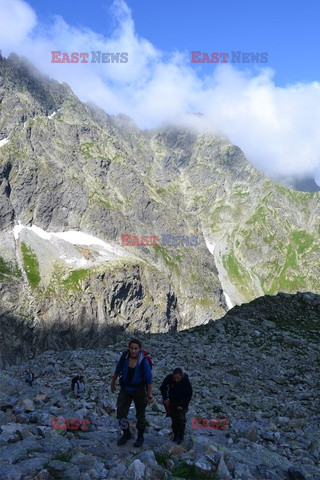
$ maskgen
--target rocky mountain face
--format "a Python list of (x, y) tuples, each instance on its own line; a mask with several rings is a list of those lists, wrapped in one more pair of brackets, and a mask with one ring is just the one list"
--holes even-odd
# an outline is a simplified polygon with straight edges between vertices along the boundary
[[(82, 104), (68, 86), (44, 77), (24, 60), (12, 54), (8, 59), (0, 58), (0, 322), (16, 336), (15, 342), (4, 343), (5, 356), (12, 361), (48, 349), (67, 349), (76, 346), (93, 347), (105, 344), (120, 329), (137, 329), (152, 333), (180, 330), (220, 318), (229, 308), (260, 296), (280, 292), (319, 291), (320, 251), (320, 194), (296, 192), (277, 185), (268, 180), (249, 164), (240, 150), (226, 139), (169, 127), (150, 131), (141, 131), (125, 116), (112, 117), (95, 107)], [(144, 236), (159, 236), (158, 246), (122, 246), (122, 234), (136, 236), (135, 244)], [(172, 235), (171, 246), (164, 243), (164, 235)], [(1, 327), (2, 340), (8, 336)], [(198, 240), (190, 245), (191, 235)]]
[[(101, 349), (90, 350), (80, 349), (61, 352), (47, 351), (20, 366), (11, 366), (1, 372), (0, 415), (0, 480), (27, 480), (158, 479), (176, 479), (181, 478), (227, 480), (320, 480), (320, 443), (319, 376), (320, 356), (319, 335), (320, 295), (305, 293), (295, 295), (281, 294), (259, 298), (249, 304), (232, 308), (224, 318), (180, 332), (141, 334), (142, 343), (151, 353), (153, 361), (153, 384), (154, 402), (147, 407), (148, 426), (143, 447), (139, 449), (133, 447), (134, 439), (121, 447), (117, 447), (116, 395), (110, 391), (110, 384), (117, 360), (128, 344), (129, 332), (118, 333), (113, 344)], [(193, 397), (189, 406), (185, 439), (181, 445), (171, 443), (171, 418), (166, 418), (159, 388), (163, 378), (176, 367), (181, 367), (188, 374), (193, 387)], [(85, 374), (87, 390), (84, 398), (75, 400), (70, 393), (71, 378), (78, 373)], [(37, 376), (32, 388), (24, 382), (24, 368), (30, 368)], [(130, 409), (129, 417), (131, 432), (136, 436), (134, 409)], [(73, 418), (87, 428), (71, 428)]]

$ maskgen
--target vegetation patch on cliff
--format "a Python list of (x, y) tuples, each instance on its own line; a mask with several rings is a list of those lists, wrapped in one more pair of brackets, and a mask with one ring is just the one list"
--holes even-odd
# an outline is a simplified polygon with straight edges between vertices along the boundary
[(14, 265), (14, 266), (10, 263), (5, 261), (1, 256), (0, 259), (0, 279), (4, 278), (7, 276), (12, 276), (21, 277), (21, 273), (17, 265)]
[(79, 269), (72, 271), (66, 279), (62, 281), (63, 286), (64, 286), (71, 290), (73, 289), (76, 290), (80, 290), (81, 288), (81, 281), (85, 279), (89, 274), (90, 273), (90, 269)]
[(31, 248), (27, 246), (23, 241), (21, 244), (21, 249), (23, 261), (23, 266), (28, 279), (30, 285), (34, 288), (38, 287), (41, 279), (39, 269), (39, 263), (36, 255)]

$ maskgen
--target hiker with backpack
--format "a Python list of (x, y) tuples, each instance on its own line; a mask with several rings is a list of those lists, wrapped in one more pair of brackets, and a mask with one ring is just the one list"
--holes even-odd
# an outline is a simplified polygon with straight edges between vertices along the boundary
[(144, 433), (146, 426), (145, 410), (147, 403), (152, 403), (152, 374), (151, 370), (152, 362), (147, 352), (141, 350), (141, 344), (140, 340), (134, 338), (130, 340), (128, 349), (121, 356), (117, 364), (111, 383), (111, 391), (115, 392), (116, 388), (115, 383), (118, 376), (120, 376), (119, 383), (121, 387), (117, 400), (117, 418), (119, 422), (126, 420), (127, 427), (123, 429), (123, 436), (117, 441), (117, 445), (123, 445), (131, 438), (132, 438), (127, 417), (132, 400), (134, 401), (136, 412), (138, 436), (134, 444), (135, 447), (141, 447), (144, 441)]
[(25, 372), (26, 376), (25, 381), (27, 383), (32, 387), (32, 384), (34, 380), (34, 375), (28, 368)]
[[(172, 374), (167, 375), (163, 381), (160, 389), (162, 396), (164, 405), (167, 412), (167, 416), (171, 416), (172, 421), (173, 441), (179, 444), (183, 441), (186, 423), (186, 414), (188, 410), (188, 406), (192, 397), (192, 387), (187, 374), (183, 372), (181, 368), (175, 368)], [(169, 411), (171, 415), (168, 415)]]
[(77, 397), (83, 398), (85, 390), (85, 385), (84, 376), (77, 376), (72, 379), (71, 388), (72, 392), (73, 391), (75, 399), (79, 398)]

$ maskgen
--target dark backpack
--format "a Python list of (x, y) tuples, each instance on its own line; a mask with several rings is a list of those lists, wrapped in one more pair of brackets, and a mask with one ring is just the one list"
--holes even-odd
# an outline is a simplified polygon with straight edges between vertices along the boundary
[(71, 390), (73, 393), (74, 389), (75, 383), (79, 381), (80, 380), (80, 376), (76, 375), (78, 376), (73, 377), (71, 383)]
[(27, 376), (26, 381), (33, 382), (35, 377), (34, 374), (35, 373), (29, 372)]

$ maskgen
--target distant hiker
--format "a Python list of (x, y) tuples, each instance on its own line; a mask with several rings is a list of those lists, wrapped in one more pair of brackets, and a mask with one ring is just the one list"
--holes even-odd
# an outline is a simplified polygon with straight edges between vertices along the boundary
[(77, 400), (78, 397), (83, 398), (85, 391), (86, 387), (85, 385), (84, 376), (77, 376), (72, 379), (72, 390), (74, 394), (74, 396)]
[(127, 351), (123, 352), (117, 364), (111, 383), (111, 389), (114, 393), (116, 389), (115, 383), (118, 376), (120, 375), (120, 384), (121, 388), (117, 400), (117, 420), (122, 421), (127, 420), (127, 428), (123, 428), (123, 435), (117, 442), (118, 445), (123, 445), (131, 438), (132, 438), (127, 417), (132, 400), (134, 401), (136, 412), (138, 436), (134, 444), (135, 447), (140, 447), (144, 441), (144, 433), (146, 426), (145, 410), (147, 403), (152, 403), (152, 374), (149, 361), (141, 349), (141, 343), (139, 339), (134, 338), (129, 341), (129, 347)]
[(25, 382), (28, 383), (31, 387), (34, 380), (34, 375), (28, 368), (25, 372), (26, 375)]
[(186, 413), (193, 393), (191, 384), (187, 374), (183, 372), (181, 368), (175, 368), (172, 374), (167, 375), (163, 381), (160, 389), (165, 407), (168, 415), (169, 410), (172, 419), (173, 441), (179, 444), (183, 441), (185, 431), (186, 419)]

